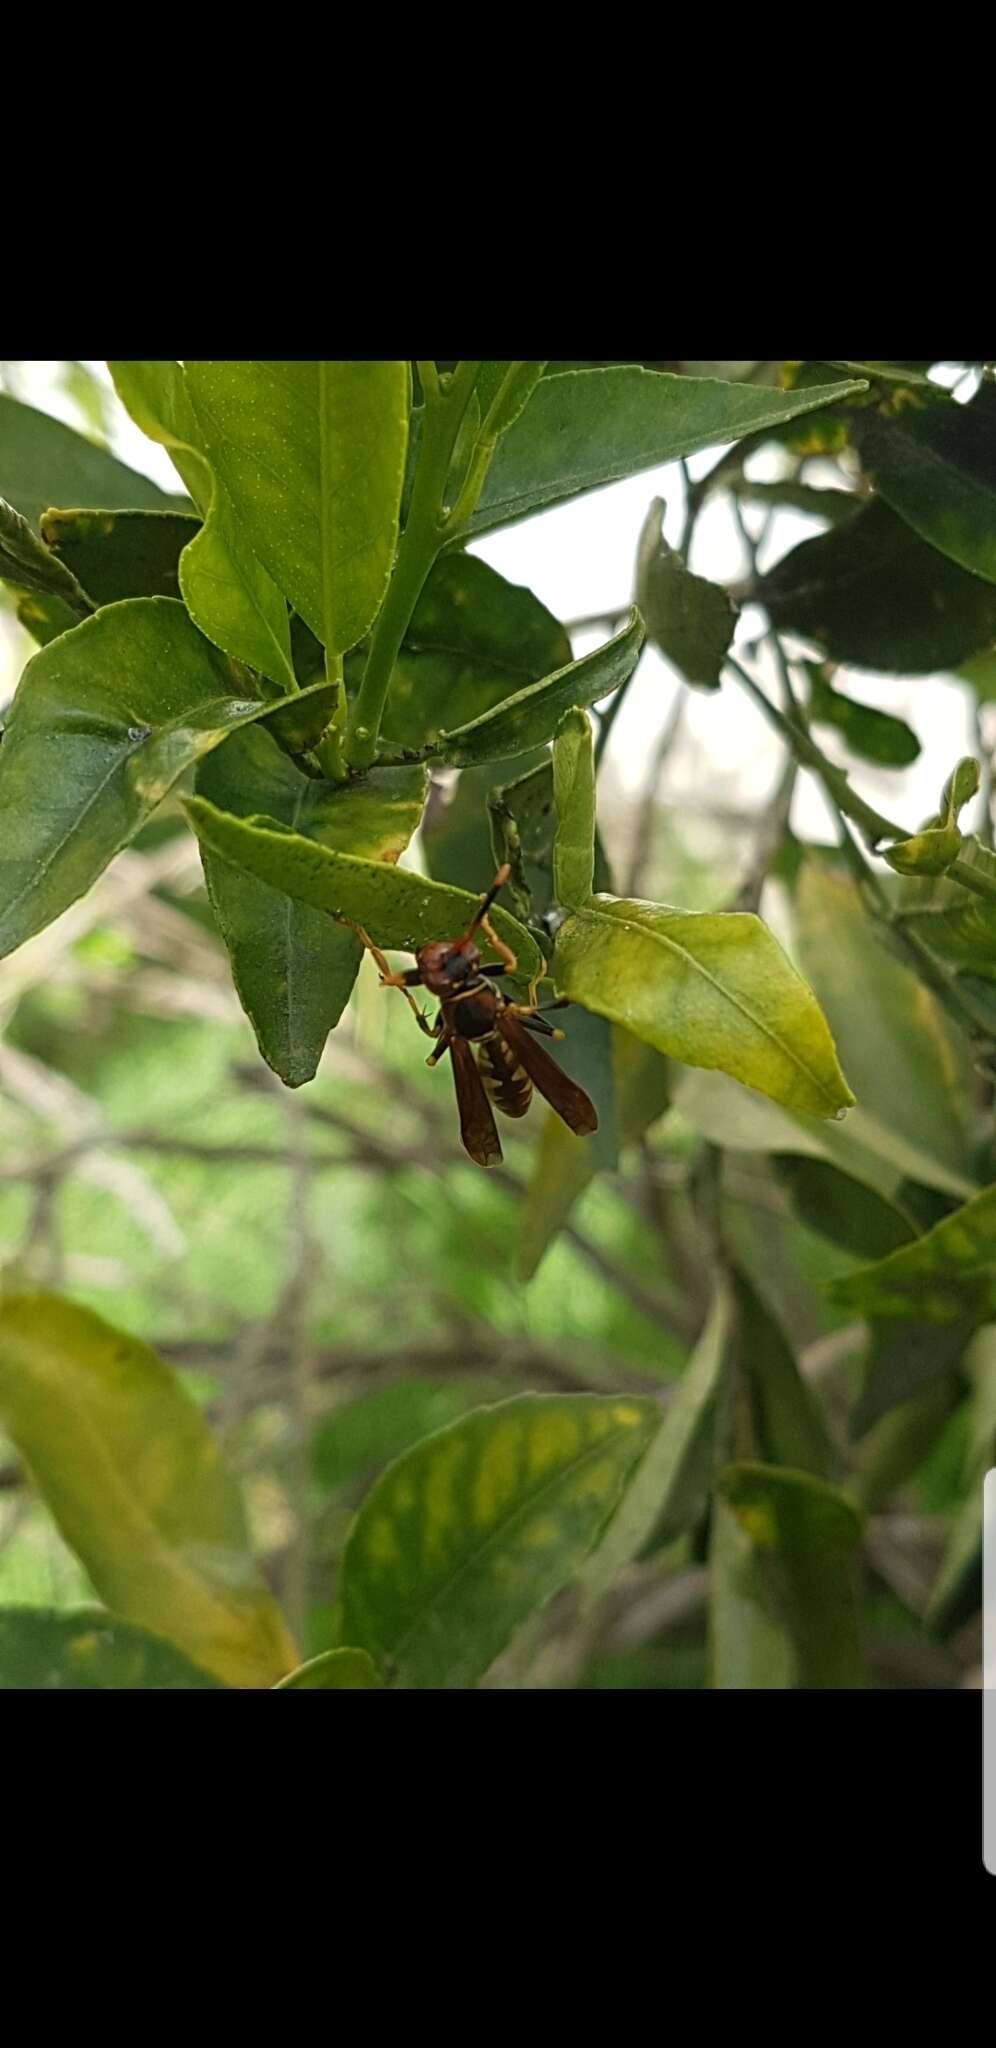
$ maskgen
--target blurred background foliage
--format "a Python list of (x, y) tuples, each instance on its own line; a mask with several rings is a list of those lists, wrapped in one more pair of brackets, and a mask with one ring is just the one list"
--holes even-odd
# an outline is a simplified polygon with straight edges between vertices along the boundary
[[(63, 1292), (157, 1348), (205, 1410), (244, 1489), (256, 1553), (307, 1658), (331, 1646), (337, 1572), (351, 1515), (377, 1475), (404, 1448), (478, 1404), (525, 1390), (673, 1394), (707, 1320), (717, 1215), (762, 1352), (788, 1351), (819, 1410), (817, 1462), (869, 1514), (861, 1564), (861, 1648), (873, 1686), (953, 1686), (978, 1683), (977, 1551), (959, 1530), (994, 1425), (992, 1331), (984, 1327), (956, 1371), (932, 1378), (855, 1442), (848, 1427), (866, 1353), (866, 1326), (826, 1290), (897, 1244), (952, 1210), (975, 1176), (992, 1178), (992, 1087), (926, 987), (872, 935), (829, 829), (816, 859), (790, 834), (771, 847), (772, 793), (748, 804), (686, 752), (680, 802), (667, 797), (666, 771), (681, 742), (682, 693), (634, 785), (607, 751), (599, 786), (599, 826), (615, 888), (697, 910), (728, 907), (763, 884), (765, 916), (788, 942), (826, 1010), (861, 1111), (819, 1145), (782, 1113), (721, 1077), (659, 1067), (613, 1171), (579, 1165), (574, 1142), (537, 1101), (525, 1125), (504, 1127), (505, 1166), (484, 1175), (461, 1152), (448, 1073), (429, 1073), (405, 1004), (380, 990), (369, 960), (313, 1085), (286, 1092), (260, 1061), (207, 908), (197, 845), (171, 802), (82, 901), (0, 966), (0, 1261), (21, 1282)], [(707, 1682), (707, 1490), (684, 1527), (657, 1532), (592, 1605), (569, 1589), (521, 1633), (484, 1681), (492, 1685), (695, 1688)], [(92, 1601), (92, 1587), (28, 1485), (11, 1446), (0, 1443), (0, 1606), (74, 1610)], [(529, 762), (439, 775), (413, 858), (438, 877), (483, 886), (494, 867), (485, 798)], [(106, 445), (117, 401), (89, 367), (62, 363), (40, 393), (30, 365), (1, 364), (2, 389), (57, 414)], [(4, 699), (32, 648), (1, 585)], [(770, 378), (774, 365), (693, 364), (694, 373)], [(831, 467), (823, 449), (784, 464), (802, 484)], [(777, 507), (763, 505), (751, 544), (770, 555)], [(566, 1018), (565, 1064), (589, 1020)], [(578, 653), (592, 622), (568, 623)], [(889, 786), (880, 766), (863, 787)]]

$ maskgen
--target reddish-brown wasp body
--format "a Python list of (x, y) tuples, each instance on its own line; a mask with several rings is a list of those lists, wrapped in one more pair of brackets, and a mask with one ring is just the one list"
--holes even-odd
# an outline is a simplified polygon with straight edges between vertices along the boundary
[[(427, 1063), (434, 1066), (448, 1051), (452, 1061), (463, 1145), (472, 1159), (485, 1167), (499, 1163), (503, 1157), (491, 1105), (513, 1118), (527, 1112), (534, 1086), (574, 1133), (588, 1136), (597, 1129), (597, 1114), (586, 1093), (566, 1076), (530, 1033), (562, 1037), (541, 1017), (537, 1003), (512, 1004), (494, 984), (493, 976), (516, 972), (517, 960), (489, 925), (487, 911), (509, 874), (508, 867), (500, 869), (466, 933), (452, 941), (431, 941), (416, 951), (416, 967), (403, 974), (392, 975), (384, 958), (360, 927), (358, 931), (380, 967), (382, 983), (404, 989), (422, 1029), (439, 1042)], [(421, 984), (441, 1002), (433, 1025), (421, 1013), (408, 991)], [(500, 958), (483, 962), (474, 935), (482, 927)]]

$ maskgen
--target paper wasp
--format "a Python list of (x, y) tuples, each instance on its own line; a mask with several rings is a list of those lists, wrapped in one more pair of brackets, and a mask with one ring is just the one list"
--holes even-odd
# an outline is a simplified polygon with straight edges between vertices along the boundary
[[(423, 1032), (439, 1041), (426, 1064), (433, 1067), (448, 1051), (452, 1062), (463, 1146), (472, 1159), (483, 1166), (498, 1165), (503, 1157), (492, 1106), (514, 1119), (525, 1115), (535, 1087), (574, 1134), (590, 1136), (598, 1127), (597, 1111), (584, 1091), (567, 1077), (530, 1033), (560, 1038), (564, 1035), (545, 1021), (540, 1010), (568, 1007), (562, 1000), (541, 1006), (535, 1002), (535, 988), (545, 969), (532, 981), (527, 1004), (512, 1003), (494, 984), (493, 977), (516, 973), (517, 957), (496, 934), (486, 914), (511, 873), (507, 865), (500, 868), (465, 933), (455, 939), (428, 942), (416, 951), (416, 967), (393, 975), (384, 956), (359, 925), (353, 927), (378, 964), (382, 985), (402, 988)], [(440, 1009), (432, 1025), (409, 992), (420, 984), (440, 1000)], [(483, 961), (474, 937), (482, 928), (499, 959)]]

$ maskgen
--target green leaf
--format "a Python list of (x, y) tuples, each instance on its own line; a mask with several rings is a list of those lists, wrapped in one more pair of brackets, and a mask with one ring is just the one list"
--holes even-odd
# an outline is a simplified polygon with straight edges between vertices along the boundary
[(563, 627), (528, 589), (508, 582), (486, 563), (474, 556), (458, 553), (442, 557), (432, 569), (418, 601), (394, 669), (382, 730), (384, 738), (418, 750), (434, 740), (442, 726), (459, 727), (495, 708), (513, 694), (571, 663), (571, 643)]
[(787, 1189), (796, 1215), (808, 1228), (858, 1257), (882, 1257), (909, 1241), (916, 1234), (912, 1224), (900, 1207), (830, 1162), (798, 1154), (776, 1153), (771, 1160), (777, 1175)]
[(184, 550), (178, 571), (182, 595), (193, 620), (210, 640), (233, 658), (271, 678), (285, 690), (295, 689), (286, 604), (242, 531), (224, 486), (207, 458), (182, 366), (176, 361), (109, 362), (108, 366), (119, 396), (136, 424), (151, 438), (167, 448), (205, 523)]
[(928, 822), (932, 824), (952, 826), (957, 823), (961, 810), (979, 791), (981, 780), (980, 764), (974, 756), (966, 756), (959, 760), (945, 784), (942, 792), (938, 817)]
[[(996, 887), (996, 856), (973, 835), (965, 835), (960, 844), (956, 876), (927, 883), (899, 911), (901, 925), (926, 940), (932, 951), (959, 971), (968, 970), (975, 977), (996, 981), (996, 894), (988, 894), (988, 886)], [(977, 893), (968, 886), (972, 876), (987, 893)]]
[(856, 1502), (866, 1512), (870, 1512), (898, 1491), (935, 1448), (946, 1429), (962, 1395), (950, 1376), (934, 1381), (881, 1417), (857, 1451), (858, 1469), (851, 1483)]
[[(481, 898), (386, 864), (335, 852), (268, 819), (240, 820), (195, 796), (184, 807), (201, 842), (222, 859), (319, 911), (363, 925), (376, 945), (410, 952), (431, 940), (456, 935), (467, 928)], [(540, 954), (528, 932), (504, 911), (495, 908), (490, 915), (498, 933), (518, 955), (520, 978), (529, 980), (539, 969)]]
[(557, 832), (552, 759), (550, 754), (511, 783), (487, 791), (487, 809), (496, 866), (508, 865), (511, 871), (507, 888), (512, 902), (521, 918), (542, 917), (553, 904), (553, 844)]
[[(449, 462), (448, 473), (441, 494), (443, 503), (450, 505), (456, 500), (463, 482), (469, 473), (471, 464), (476, 452), (481, 429), (481, 408), (476, 391), (471, 391), (460, 421)], [(405, 524), (408, 517), (408, 507), (406, 503)]]
[(973, 1385), (969, 1398), (969, 1440), (962, 1477), (967, 1498), (954, 1520), (924, 1620), (926, 1628), (936, 1637), (945, 1638), (964, 1625), (978, 1610), (982, 1599), (983, 1508), (985, 1475), (996, 1462), (996, 1377), (994, 1351), (996, 1332), (991, 1327), (978, 1332), (965, 1357), (964, 1368)]
[(592, 731), (587, 712), (573, 708), (562, 717), (554, 738), (552, 772), (558, 824), (553, 849), (554, 892), (559, 903), (572, 910), (580, 907), (590, 898), (594, 884), (595, 835), (595, 793)]
[(282, 750), (293, 759), (301, 759), (306, 771), (320, 777), (320, 772), (310, 759), (311, 753), (328, 728), (338, 700), (339, 687), (336, 682), (317, 682), (308, 688), (270, 703), (260, 720)]
[(547, 367), (546, 362), (534, 361), (508, 362), (487, 361), (482, 363), (475, 385), (475, 392), (480, 408), (482, 428), (488, 439), (496, 440), (512, 426), (524, 410)]
[(111, 395), (91, 369), (82, 361), (63, 361), (59, 367), (59, 386), (83, 416), (85, 430), (106, 445), (114, 430), (114, 403)]
[[(769, 440), (785, 447), (798, 457), (821, 456), (838, 457), (847, 449), (855, 413), (875, 401), (875, 393), (866, 383), (863, 390), (853, 395), (850, 400), (825, 406), (815, 415), (776, 423), (762, 434), (753, 438), (746, 453)], [(833, 371), (827, 362), (808, 360), (782, 363), (779, 380), (780, 386), (796, 395), (825, 386)]]
[(886, 384), (898, 384), (907, 388), (925, 387), (935, 395), (939, 389), (925, 373), (930, 367), (929, 363), (918, 364), (914, 363), (864, 362), (858, 363), (834, 360), (829, 362), (829, 367), (847, 370)]
[(969, 1149), (971, 1070), (966, 1044), (949, 1023), (933, 993), (881, 943), (865, 911), (854, 880), (826, 862), (810, 856), (801, 871), (794, 899), (796, 942), (800, 961), (826, 1014), (859, 1104), (895, 1136), (959, 1173), (966, 1171)]
[[(553, 854), (557, 828), (553, 759), (549, 753), (514, 781), (490, 788), (486, 796), (495, 864), (512, 866), (508, 888), (518, 914), (542, 922), (556, 903)], [(596, 824), (594, 842), (594, 878), (597, 888), (609, 887), (609, 872)], [(460, 782), (462, 791), (468, 771), (464, 771)], [(569, 712), (565, 717), (584, 715)]]
[(643, 1551), (652, 1538), (661, 1543), (699, 1522), (711, 1491), (716, 1410), (729, 1362), (731, 1307), (728, 1292), (718, 1290), (700, 1338), (674, 1390), (662, 1421), (599, 1545), (581, 1573), (584, 1605), (590, 1608), (609, 1590), (621, 1570)]
[(656, 1402), (645, 1399), (526, 1395), (473, 1413), (418, 1445), (388, 1468), (366, 1498), (349, 1534), (341, 1571), (342, 1632), (381, 1662), (389, 1660), (391, 1678), (402, 1687), (466, 1688), (475, 1685), (523, 1620), (540, 1609), (576, 1572), (610, 1517), (660, 1418)]
[[(913, 837), (895, 843), (883, 851), (883, 858), (900, 874), (934, 876), (945, 873), (960, 857), (963, 841), (957, 822), (960, 812), (978, 791), (981, 777), (980, 765), (973, 755), (960, 760), (946, 782), (941, 796), (939, 812), (927, 820), (920, 832)], [(986, 876), (973, 876), (981, 892), (987, 887)], [(996, 903), (996, 882), (991, 887), (992, 900)]]
[(996, 649), (990, 649), (961, 664), (956, 673), (958, 679), (968, 682), (982, 702), (996, 699)]
[(983, 1585), (983, 1511), (981, 1484), (966, 1499), (952, 1527), (924, 1617), (924, 1627), (930, 1635), (943, 1640), (965, 1626), (978, 1611), (982, 1601)]
[(143, 1630), (130, 1626), (100, 1607), (80, 1608), (71, 1611), (14, 1607), (0, 1610), (0, 1688), (25, 1690), (144, 1689), (156, 1690), (219, 1689), (219, 1681), (182, 1655), (177, 1649)]
[(6, 818), (0, 865), (0, 957), (14, 950), (85, 892), (115, 854), (133, 838), (185, 771), (239, 726), (270, 715), (271, 708), (250, 694), (249, 677), (240, 676), (196, 629), (181, 603), (154, 598), (130, 600), (97, 613), (38, 653), (26, 667), (8, 717), (0, 757), (0, 797)]
[(755, 1464), (728, 1467), (719, 1482), (714, 1509), (710, 1569), (710, 1639), (713, 1685), (721, 1689), (855, 1688), (864, 1685), (857, 1600), (860, 1517), (842, 1494), (812, 1475)]
[(223, 1683), (243, 1687), (270, 1686), (297, 1661), (293, 1643), (250, 1558), (239, 1492), (220, 1462), (217, 1443), (174, 1375), (150, 1349), (91, 1313), (51, 1294), (7, 1294), (0, 1304), (0, 1412), (4, 1429), (16, 1446), (67, 1543), (81, 1560), (98, 1593), (115, 1615), (160, 1635)]
[(461, 727), (440, 732), (434, 744), (425, 749), (428, 760), (460, 767), (522, 754), (551, 739), (565, 710), (593, 705), (620, 687), (634, 672), (646, 637), (640, 616), (634, 610), (625, 629), (596, 650), (504, 700), (500, 705)]
[(58, 600), (77, 618), (86, 617), (93, 608), (71, 571), (52, 555), (23, 516), (0, 497), (0, 579), (22, 592)]
[(784, 392), (626, 367), (612, 367), (545, 375), (535, 388), (525, 410), (499, 444), (467, 531), (482, 533), (602, 485), (713, 446), (726, 443), (867, 389), (862, 382), (845, 381), (803, 391)]
[(55, 418), (0, 393), (0, 494), (37, 528), (44, 510), (54, 504), (89, 507), (170, 509), (179, 505), (155, 484)]
[(372, 1660), (364, 1650), (343, 1647), (326, 1652), (308, 1661), (279, 1681), (275, 1689), (379, 1689), (383, 1683)]
[(882, 857), (893, 870), (902, 875), (936, 877), (947, 872), (959, 855), (963, 836), (955, 826), (930, 829), (881, 849)]
[(923, 1319), (902, 1320), (902, 1315), (881, 1320), (871, 1319), (871, 1342), (864, 1366), (862, 1389), (849, 1419), (849, 1434), (855, 1442), (889, 1412), (950, 1378), (986, 1311), (981, 1303), (974, 1308), (966, 1299), (962, 1315), (946, 1323)]
[(854, 1100), (838, 1065), (830, 1031), (816, 1001), (762, 921), (750, 913), (692, 913), (638, 901), (596, 895), (587, 907), (570, 916), (557, 934), (554, 968), (557, 991), (628, 1029), (661, 1052), (690, 1065), (720, 1069), (790, 1109), (830, 1118)]
[(362, 1475), (371, 1474), (427, 1435), (442, 1428), (489, 1397), (490, 1389), (481, 1379), (461, 1377), (439, 1381), (422, 1376), (395, 1380), (336, 1406), (317, 1428), (312, 1443), (312, 1463), (316, 1481), (324, 1490), (333, 1491)]
[(599, 1655), (590, 1661), (577, 1681), (578, 1690), (607, 1690), (700, 1691), (705, 1685), (705, 1649), (698, 1643), (661, 1640), (643, 1643), (640, 1647), (610, 1655)]
[(968, 1313), (986, 1321), (990, 1305), (996, 1312), (996, 1186), (991, 1186), (936, 1224), (926, 1234), (875, 1263), (834, 1281), (829, 1291), (834, 1300), (867, 1316), (918, 1318), (929, 1324), (954, 1324)]
[(640, 535), (637, 553), (637, 602), (653, 644), (689, 684), (711, 689), (719, 689), (722, 669), (734, 635), (738, 611), (724, 590), (718, 585), (689, 572), (680, 554), (670, 548), (662, 535), (664, 500), (653, 500)]
[(51, 594), (31, 593), (19, 593), (16, 605), (18, 621), (39, 646), (47, 646), (51, 641), (80, 623), (79, 609), (72, 608), (62, 599)]
[(378, 613), (390, 579), (397, 539), (410, 410), (410, 372), (407, 362), (343, 361), (199, 362), (186, 364), (187, 381), (208, 455), (230, 494), (238, 518), (259, 560), (326, 648), (338, 654), (360, 642)]
[(878, 766), (898, 768), (908, 766), (921, 754), (920, 740), (903, 720), (861, 703), (833, 687), (815, 664), (806, 664), (809, 681), (809, 710), (811, 719), (817, 723), (830, 726), (841, 734), (853, 754)]
[(557, 1048), (557, 1057), (573, 1079), (584, 1089), (597, 1107), (600, 1128), (588, 1138), (576, 1141), (589, 1147), (591, 1164), (597, 1171), (614, 1170), (618, 1162), (618, 1121), (616, 1097), (616, 1060), (613, 1029), (606, 1020), (581, 1008), (576, 1008), (559, 1019), (558, 1024), (564, 1035), (565, 1043)]
[(782, 559), (759, 583), (759, 595), (777, 628), (796, 632), (820, 644), (832, 659), (883, 672), (917, 675), (956, 667), (966, 658), (989, 646), (996, 637), (996, 594), (990, 584), (964, 571), (914, 534), (884, 503), (875, 502), (836, 529), (803, 542)]
[(791, 1152), (829, 1160), (844, 1172), (894, 1202), (904, 1180), (963, 1200), (975, 1191), (971, 1177), (948, 1168), (942, 1161), (911, 1143), (858, 1104), (840, 1126), (785, 1111), (753, 1094), (725, 1075), (681, 1071), (674, 1077), (674, 1107), (692, 1128), (715, 1145), (736, 1150), (764, 1152)]
[(833, 1468), (833, 1453), (817, 1399), (801, 1374), (788, 1340), (742, 1269), (735, 1268), (732, 1275), (737, 1313), (737, 1341), (743, 1376), (748, 1389), (758, 1446), (765, 1461), (828, 1478)]
[[(222, 859), (202, 845), (205, 878), (215, 918), (229, 953), (236, 990), (254, 1029), (262, 1056), (288, 1087), (298, 1087), (314, 1078), (329, 1031), (338, 1024), (350, 996), (362, 955), (362, 945), (353, 933), (326, 915)], [(396, 862), (421, 819), (428, 777), (422, 768), (376, 769), (354, 785), (338, 788), (305, 778), (260, 729), (245, 727), (199, 765), (197, 792), (223, 812), (244, 818), (262, 812), (309, 841), (376, 861)], [(299, 696), (278, 707), (282, 715), (307, 701)]]
[(96, 510), (46, 511), (41, 522), (42, 537), (54, 556), (72, 572), (97, 608), (139, 595), (180, 598), (179, 565), (182, 552), (199, 534), (202, 524), (195, 517), (173, 512)]
[[(533, 1170), (521, 1209), (518, 1272), (524, 1282), (532, 1278), (555, 1235), (562, 1228), (579, 1197), (605, 1163), (597, 1148), (608, 1120), (602, 1113), (607, 1090), (595, 1082), (601, 1125), (594, 1141), (580, 1139), (568, 1130), (551, 1109), (544, 1123), (536, 1148)], [(665, 1058), (621, 1028), (611, 1027), (611, 1050), (613, 1123), (620, 1147), (635, 1143), (668, 1108), (671, 1071)], [(589, 1093), (593, 1092), (583, 1067), (575, 1069), (576, 1023), (571, 1021), (564, 1060)], [(602, 1019), (591, 1017), (591, 1024), (603, 1024)]]
[(870, 411), (862, 416), (855, 437), (861, 460), (882, 499), (925, 541), (972, 574), (996, 583), (996, 402), (984, 385), (974, 400), (964, 406), (949, 400), (918, 409), (906, 406), (898, 413)]
[(535, 1148), (531, 1175), (522, 1204), (519, 1225), (518, 1276), (524, 1283), (532, 1279), (551, 1243), (564, 1226), (574, 1206), (599, 1171), (584, 1139), (573, 1135), (551, 1109), (543, 1121)]
[[(437, 780), (431, 788), (421, 836), (428, 871), (434, 879), (461, 887), (472, 875), (484, 889), (505, 857), (494, 855), (488, 807), (493, 789), (518, 770), (545, 764), (549, 780), (549, 804), (553, 812), (552, 771), (548, 749), (538, 749), (523, 759), (491, 763), (458, 772), (454, 789), (444, 790)], [(520, 903), (515, 887), (502, 894), (501, 901), (528, 922), (527, 898)], [(552, 888), (552, 828), (545, 886)], [(529, 874), (530, 885), (536, 886), (537, 872)]]

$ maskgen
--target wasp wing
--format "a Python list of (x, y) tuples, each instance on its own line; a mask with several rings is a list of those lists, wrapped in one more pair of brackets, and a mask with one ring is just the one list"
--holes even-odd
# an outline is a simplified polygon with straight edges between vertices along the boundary
[(587, 1094), (560, 1069), (552, 1058), (530, 1033), (512, 1009), (507, 1007), (500, 1010), (496, 1022), (502, 1036), (513, 1050), (517, 1059), (544, 1098), (574, 1133), (580, 1136), (592, 1135), (598, 1128), (597, 1113)]
[(502, 1162), (503, 1155), (493, 1114), (475, 1058), (471, 1041), (455, 1034), (450, 1040), (450, 1048), (463, 1144), (470, 1157), (485, 1168)]

